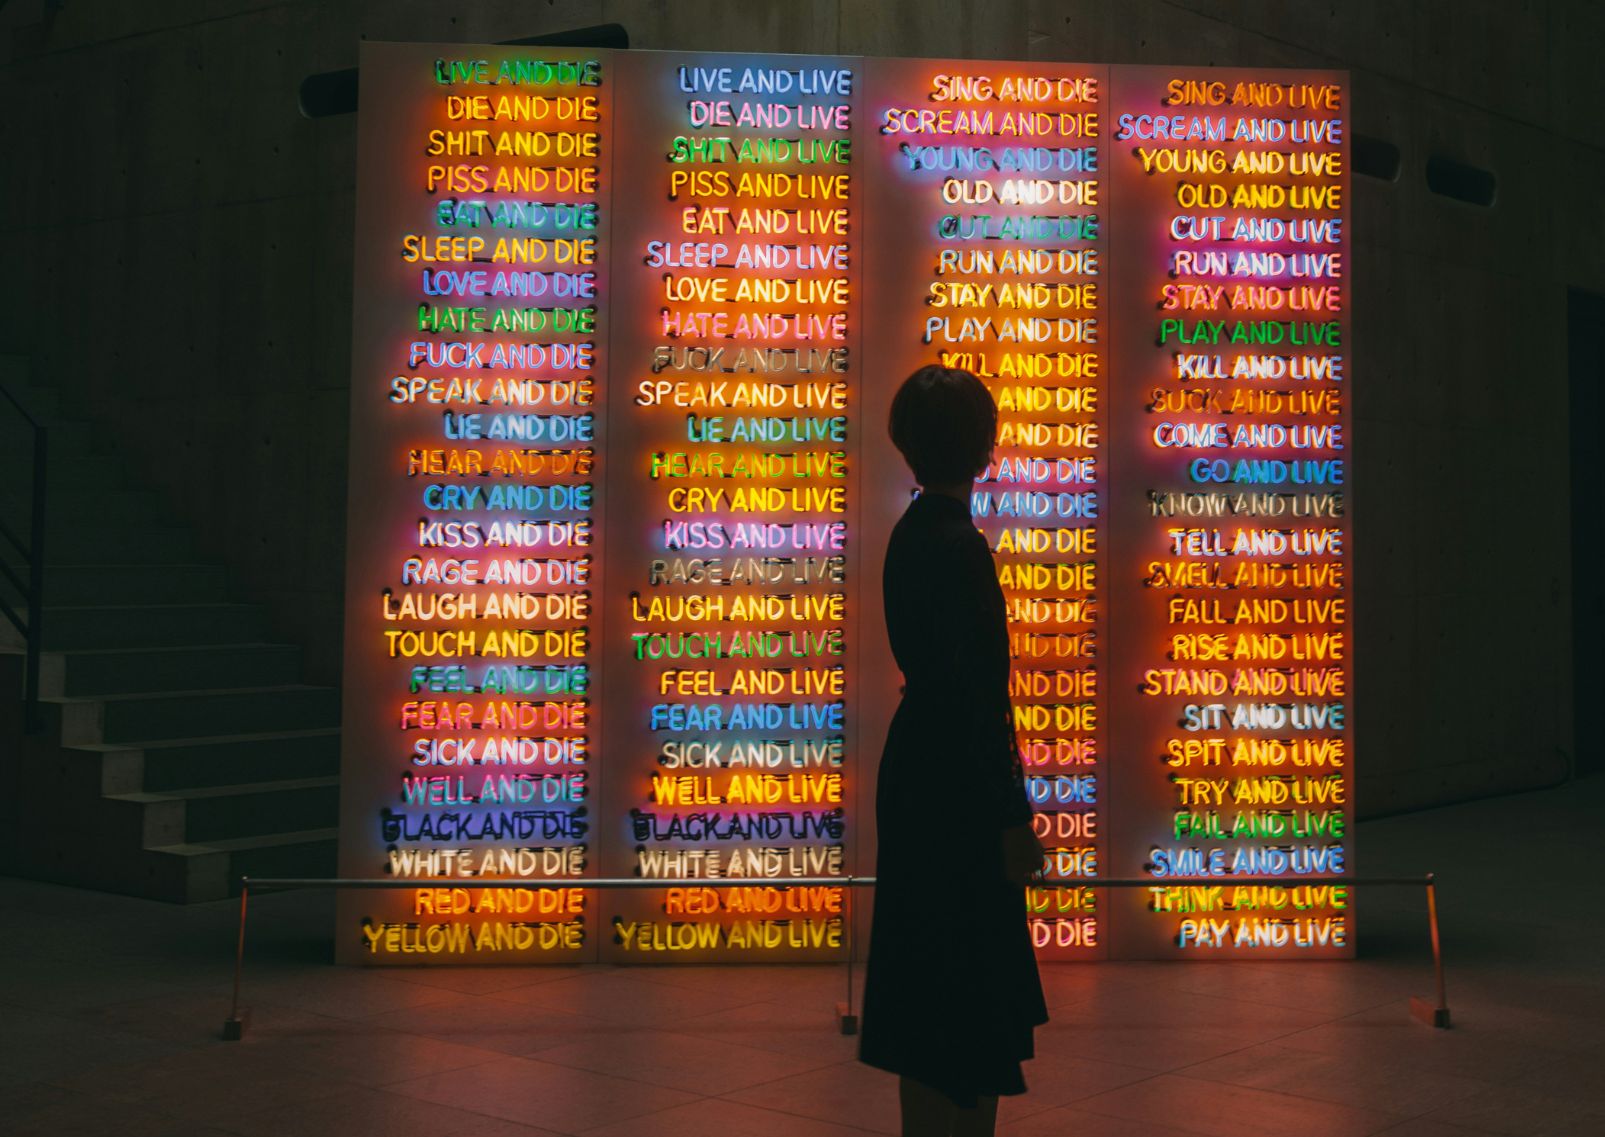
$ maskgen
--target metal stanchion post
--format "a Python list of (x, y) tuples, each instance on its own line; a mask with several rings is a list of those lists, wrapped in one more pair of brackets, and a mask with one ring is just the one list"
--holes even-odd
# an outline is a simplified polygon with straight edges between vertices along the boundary
[(242, 878), (241, 883), (239, 918), (231, 1013), (223, 1025), (222, 1036), (224, 1040), (237, 1041), (243, 1038), (250, 1013), (240, 1007), (240, 994), (246, 931), (249, 889), (249, 878)]
[(1445, 980), (1435, 893), (1435, 874), (1428, 873), (1425, 878), (1426, 896), (1431, 945), (1433, 953), (1436, 988), (1436, 1003), (1418, 996), (1411, 996), (1410, 1007), (1413, 1016), (1424, 1023), (1437, 1028), (1448, 1028), (1451, 1024), (1449, 1008), (1446, 1001)]
[(853, 878), (849, 875), (845, 880), (843, 904), (844, 922), (844, 939), (847, 951), (846, 970), (846, 1000), (837, 1004), (837, 1016), (841, 1034), (849, 1036), (858, 1034), (859, 1020), (853, 1009), (854, 958), (852, 897), (853, 893)]

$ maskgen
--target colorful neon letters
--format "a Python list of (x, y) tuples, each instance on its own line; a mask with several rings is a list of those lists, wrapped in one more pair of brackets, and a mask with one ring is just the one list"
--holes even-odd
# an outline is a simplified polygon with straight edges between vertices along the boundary
[[(897, 246), (930, 250), (895, 288), (875, 289), (866, 301), (867, 319), (882, 332), (866, 345), (874, 373), (898, 378), (929, 359), (967, 368), (987, 382), (1000, 409), (1000, 433), (994, 461), (974, 487), (971, 514), (992, 545), (1010, 619), (1016, 728), (1039, 837), (1049, 853), (1045, 885), (1028, 890), (1032, 938), (1045, 956), (1097, 955), (1103, 947), (1099, 900), (1084, 883), (1106, 874), (1103, 673), (1106, 477), (1106, 232), (1101, 68), (885, 60), (877, 64), (869, 93), (881, 134), (872, 143), (879, 176), (871, 188), (874, 210)], [(875, 477), (888, 488), (907, 488), (894, 451)], [(882, 499), (882, 519), (893, 518), (907, 494)]]
[[(1274, 73), (1195, 75), (1158, 68), (1115, 69), (1110, 171), (1125, 224), (1115, 227), (1117, 351), (1129, 396), (1119, 401), (1122, 476), (1131, 479), (1131, 503), (1120, 515), (1131, 597), (1121, 611), (1120, 664), (1139, 683), (1126, 737), (1139, 752), (1159, 757), (1118, 778), (1123, 813), (1170, 824), (1148, 826), (1141, 870), (1157, 882), (1141, 900), (1148, 923), (1159, 922), (1179, 955), (1351, 952), (1351, 892), (1345, 887), (1235, 887), (1234, 876), (1333, 876), (1353, 871), (1348, 832), (1352, 821), (1348, 469), (1346, 85), (1339, 76)], [(1126, 930), (1144, 928), (1134, 913), (1119, 921)], [(1131, 930), (1122, 950), (1144, 950)]]
[[(880, 630), (880, 555), (913, 486), (884, 431), (894, 386), (919, 364), (940, 360), (981, 375), (1001, 407), (1000, 442), (971, 499), (1009, 601), (1016, 725), (1049, 872), (1028, 894), (1031, 935), (1044, 959), (1349, 955), (1354, 945), (1349, 890), (1300, 880), (1352, 873), (1346, 82), (1339, 74), (368, 44), (364, 51), (354, 348), (342, 875), (415, 879), (417, 887), (341, 898), (341, 958), (365, 963), (841, 959), (864, 924), (845, 886), (785, 886), (784, 879), (872, 874), (874, 766), (899, 685)], [(961, 898), (931, 885), (931, 935), (966, 917)], [(628, 892), (563, 887), (562, 879), (597, 875), (646, 881)], [(965, 822), (963, 785), (929, 837)], [(1148, 889), (1098, 890), (1106, 877), (1152, 877)]]
[(616, 873), (650, 879), (721, 877), (730, 887), (649, 889), (609, 896), (601, 950), (607, 959), (810, 958), (845, 945), (843, 888), (778, 889), (767, 882), (785, 876), (842, 876), (848, 869), (857, 756), (846, 746), (855, 724), (847, 680), (857, 648), (847, 606), (858, 487), (850, 452), (859, 444), (858, 242), (850, 221), (859, 190), (853, 155), (857, 67), (836, 60), (665, 56), (626, 73), (620, 98), (633, 107), (632, 146), (615, 163), (620, 184), (633, 187), (636, 207), (620, 215), (615, 238), (624, 264), (617, 304), (632, 314), (616, 331), (613, 424), (617, 490), (607, 532), (631, 552), (610, 558), (607, 726), (611, 759), (603, 800)]

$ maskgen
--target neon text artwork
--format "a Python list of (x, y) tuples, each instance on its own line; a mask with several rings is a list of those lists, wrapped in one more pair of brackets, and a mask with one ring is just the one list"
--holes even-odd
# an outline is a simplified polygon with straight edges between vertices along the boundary
[[(1015, 726), (1047, 871), (1027, 895), (1031, 939), (1043, 959), (1350, 956), (1355, 946), (1348, 888), (1300, 881), (1352, 873), (1353, 748), (1347, 77), (1336, 73), (376, 44), (364, 47), (356, 254), (341, 875), (415, 880), (417, 887), (340, 898), (340, 956), (366, 964), (841, 960), (868, 926), (841, 878), (873, 874), (875, 766), (900, 685), (881, 630), (880, 556), (914, 487), (884, 425), (896, 384), (925, 362), (971, 369), (1001, 410), (997, 450), (970, 497), (1008, 605)], [(964, 902), (933, 881), (929, 907), (934, 951)], [(967, 825), (965, 785), (953, 784), (929, 841)], [(595, 875), (640, 880), (638, 889), (594, 891), (566, 882)], [(1108, 877), (1148, 878), (1146, 889), (1100, 890)]]

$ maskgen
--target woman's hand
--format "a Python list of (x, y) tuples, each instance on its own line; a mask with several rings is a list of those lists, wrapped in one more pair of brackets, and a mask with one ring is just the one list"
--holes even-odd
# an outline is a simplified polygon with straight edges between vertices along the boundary
[(1045, 851), (1029, 823), (1006, 828), (1002, 833), (1004, 872), (1009, 881), (1023, 886), (1038, 878), (1043, 870)]

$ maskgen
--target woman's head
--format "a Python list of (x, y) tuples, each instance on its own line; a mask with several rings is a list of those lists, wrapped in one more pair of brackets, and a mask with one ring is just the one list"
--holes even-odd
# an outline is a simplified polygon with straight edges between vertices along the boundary
[(989, 461), (996, 438), (998, 410), (989, 392), (976, 376), (967, 370), (934, 365), (923, 366), (906, 379), (893, 399), (889, 424), (891, 438), (921, 486), (965, 484), (980, 474)]

